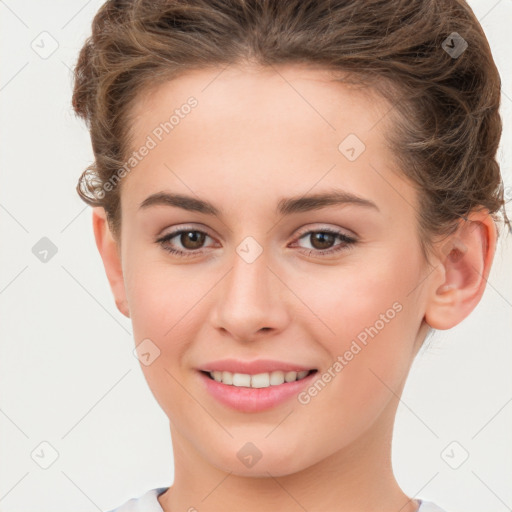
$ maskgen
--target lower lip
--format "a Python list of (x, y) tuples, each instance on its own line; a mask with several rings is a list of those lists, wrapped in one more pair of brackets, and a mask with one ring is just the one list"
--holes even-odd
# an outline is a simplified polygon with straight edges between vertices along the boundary
[(221, 403), (242, 412), (258, 412), (273, 408), (287, 401), (292, 397), (297, 396), (302, 389), (310, 384), (317, 372), (313, 372), (306, 377), (297, 381), (261, 388), (238, 387), (231, 385), (227, 385), (212, 379), (200, 371), (199, 374), (204, 383), (208, 392)]

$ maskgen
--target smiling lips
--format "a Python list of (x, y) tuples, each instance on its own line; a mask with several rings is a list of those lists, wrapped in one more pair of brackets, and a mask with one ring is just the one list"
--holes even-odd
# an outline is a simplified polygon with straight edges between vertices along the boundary
[(275, 406), (297, 394), (304, 385), (311, 380), (311, 376), (318, 371), (301, 365), (279, 361), (263, 360), (249, 362), (238, 360), (230, 359), (216, 361), (202, 365), (199, 371), (207, 390), (222, 403), (243, 412), (258, 412)]

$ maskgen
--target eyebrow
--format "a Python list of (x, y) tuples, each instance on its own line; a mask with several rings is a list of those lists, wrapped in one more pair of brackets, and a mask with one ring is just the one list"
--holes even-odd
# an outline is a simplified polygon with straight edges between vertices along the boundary
[[(276, 209), (276, 213), (284, 216), (321, 209), (329, 206), (349, 204), (380, 210), (374, 202), (368, 199), (360, 197), (349, 192), (341, 190), (334, 189), (330, 191), (304, 196), (299, 196), (279, 199)], [(204, 200), (181, 194), (177, 194), (165, 192), (158, 192), (147, 197), (139, 206), (139, 210), (158, 205), (174, 206), (189, 211), (193, 211), (218, 217), (221, 217), (221, 211), (210, 202)]]

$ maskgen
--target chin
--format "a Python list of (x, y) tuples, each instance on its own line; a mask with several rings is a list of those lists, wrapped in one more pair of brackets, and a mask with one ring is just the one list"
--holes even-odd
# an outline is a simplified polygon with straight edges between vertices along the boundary
[(216, 454), (209, 451), (206, 455), (210, 463), (220, 470), (237, 476), (263, 478), (271, 476), (280, 477), (285, 476), (299, 472), (316, 463), (318, 460), (304, 460), (313, 454), (306, 454), (303, 448), (299, 448), (292, 443), (285, 445), (284, 440), (269, 442), (270, 440), (261, 439), (260, 441), (241, 443), (237, 440), (226, 446), (217, 445), (221, 453)]
[(296, 473), (306, 468), (296, 467), (296, 464), (292, 465), (283, 464), (279, 459), (279, 455), (275, 457), (268, 458), (264, 463), (263, 458), (255, 464), (252, 468), (246, 467), (241, 463), (238, 460), (222, 466), (215, 464), (216, 467), (221, 470), (240, 477), (267, 478), (270, 476), (277, 477), (281, 477)]

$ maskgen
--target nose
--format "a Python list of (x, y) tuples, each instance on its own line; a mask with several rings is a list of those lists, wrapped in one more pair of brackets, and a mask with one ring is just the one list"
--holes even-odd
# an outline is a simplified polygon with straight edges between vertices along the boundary
[(283, 330), (290, 318), (289, 309), (286, 302), (290, 294), (285, 285), (274, 270), (270, 266), (264, 250), (256, 260), (249, 262), (235, 252), (231, 260), (232, 266), (217, 288), (214, 302), (214, 323), (216, 328), (228, 334), (237, 341), (251, 341)]

